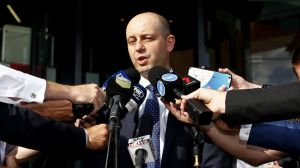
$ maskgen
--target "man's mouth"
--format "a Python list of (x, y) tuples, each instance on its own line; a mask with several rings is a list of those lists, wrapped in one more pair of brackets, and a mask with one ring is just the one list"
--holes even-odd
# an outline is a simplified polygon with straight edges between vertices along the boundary
[(141, 65), (146, 65), (148, 63), (149, 57), (150, 56), (139, 56), (137, 60), (138, 64)]

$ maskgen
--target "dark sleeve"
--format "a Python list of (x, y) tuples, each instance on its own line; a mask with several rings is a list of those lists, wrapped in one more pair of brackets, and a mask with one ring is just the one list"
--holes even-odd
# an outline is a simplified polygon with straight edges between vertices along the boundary
[(293, 83), (277, 86), (268, 87), (267, 89), (256, 89), (236, 90), (228, 91), (225, 104), (226, 106), (226, 113), (221, 118), (230, 124), (236, 125), (261, 122), (270, 121), (282, 120), (287, 119), (296, 118), (300, 117), (300, 82), (295, 82), (297, 83)]
[(0, 103), (0, 139), (9, 143), (29, 148), (34, 149), (51, 154), (60, 154), (72, 157), (77, 157), (86, 150), (86, 137), (84, 129), (75, 127), (75, 126), (66, 123), (62, 123), (54, 120), (45, 118), (29, 110), (4, 103)]
[(299, 142), (300, 136), (300, 123), (296, 122), (288, 121), (277, 121), (275, 122), (267, 122), (255, 124), (253, 124), (250, 133), (248, 141), (248, 144), (263, 147), (265, 148), (278, 150), (293, 154), (299, 155), (300, 153), (300, 146)]

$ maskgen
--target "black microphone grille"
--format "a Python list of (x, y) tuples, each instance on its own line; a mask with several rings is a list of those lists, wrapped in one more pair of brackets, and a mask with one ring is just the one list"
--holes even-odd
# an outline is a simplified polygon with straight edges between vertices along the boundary
[(129, 68), (125, 70), (124, 71), (128, 77), (131, 81), (133, 84), (134, 82), (134, 84), (139, 82), (140, 78), (140, 73), (134, 68)]
[(158, 79), (158, 77), (160, 77), (164, 74), (169, 73), (169, 71), (165, 68), (161, 66), (155, 66), (151, 68), (148, 74), (148, 76), (150, 83), (154, 86), (156, 86), (156, 83)]
[(128, 102), (130, 98), (133, 93), (133, 88), (134, 84), (138, 83), (140, 79), (140, 75), (138, 71), (137, 70), (133, 68), (128, 68), (130, 69), (123, 70), (119, 72), (116, 76), (110, 78), (107, 83), (106, 93), (108, 98), (110, 98), (114, 96), (115, 95), (121, 95), (121, 96), (123, 99), (124, 103)]

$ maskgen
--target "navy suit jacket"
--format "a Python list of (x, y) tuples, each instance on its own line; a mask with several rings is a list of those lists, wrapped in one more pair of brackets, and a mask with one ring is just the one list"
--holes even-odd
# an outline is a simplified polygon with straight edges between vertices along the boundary
[(0, 139), (11, 144), (13, 144), (29, 148), (34, 149), (51, 154), (62, 155), (65, 157), (77, 157), (81, 156), (84, 152), (86, 148), (86, 139), (85, 132), (82, 128), (78, 128), (72, 125), (45, 118), (27, 109), (20, 108), (13, 105), (6, 104), (0, 102)]
[[(193, 150), (192, 152), (194, 141), (186, 128), (184, 128), (188, 126), (180, 122), (171, 114), (169, 114), (167, 124), (167, 129), (165, 137), (164, 148), (163, 154), (161, 160), (161, 168), (181, 168), (183, 167), (188, 168), (192, 168), (194, 163), (193, 160)], [(122, 129), (121, 132), (122, 141), (121, 148), (123, 149), (120, 156), (120, 168), (130, 168), (134, 167), (132, 161), (130, 157), (127, 149), (128, 143), (128, 139), (133, 137), (134, 131), (137, 121), (137, 116), (127, 116), (123, 121), (122, 119), (122, 124), (123, 128), (126, 127), (126, 129)]]
[[(190, 134), (188, 129), (186, 129), (187, 125), (183, 123), (178, 121), (172, 114), (169, 114), (167, 124), (167, 129), (165, 137), (165, 141), (163, 155), (161, 159), (161, 168), (193, 168), (194, 160), (193, 154), (192, 152), (194, 141)], [(134, 137), (135, 131), (138, 121), (137, 113), (127, 113), (124, 119), (121, 120), (122, 127), (120, 131), (120, 135), (119, 162), (119, 168), (135, 168), (129, 154), (127, 147), (128, 145), (128, 139)], [(104, 168), (105, 164), (106, 152), (102, 151), (97, 152), (95, 151), (90, 151), (87, 156), (82, 162), (84, 167), (89, 168)], [(114, 148), (110, 148), (110, 153), (108, 167), (114, 167)]]
[(299, 155), (300, 153), (300, 142), (299, 144), (300, 136), (300, 123), (286, 120), (287, 121), (265, 122), (266, 123), (253, 124), (250, 133), (248, 141), (248, 145), (249, 144), (266, 148), (278, 150), (286, 152), (292, 154)]

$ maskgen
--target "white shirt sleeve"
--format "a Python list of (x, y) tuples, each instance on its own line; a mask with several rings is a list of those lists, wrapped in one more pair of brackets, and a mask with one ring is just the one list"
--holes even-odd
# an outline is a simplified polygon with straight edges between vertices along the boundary
[[(46, 88), (46, 80), (27, 74), (10, 68), (0, 64), (0, 101), (3, 102), (12, 104), (16, 104), (20, 102), (34, 102), (41, 103), (45, 100), (44, 99)], [(9, 98), (16, 98), (15, 100), (11, 99)]]
[(239, 136), (241, 140), (248, 141), (250, 133), (252, 126), (252, 124), (249, 124), (245, 125), (241, 125), (240, 132), (239, 131)]
[(87, 130), (83, 128), (85, 132), (86, 137), (85, 135), (86, 144), (86, 148), (87, 147), (89, 139), (89, 136)]

